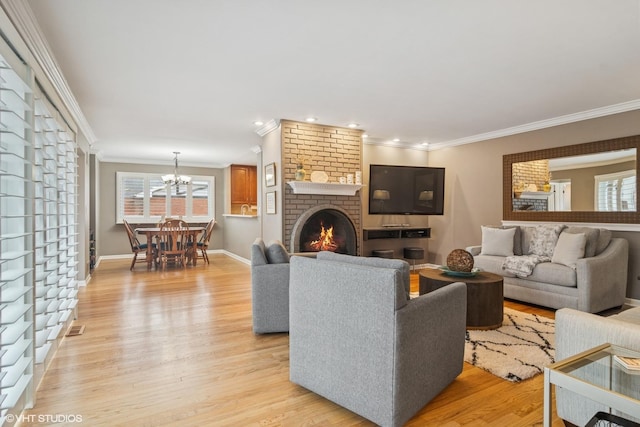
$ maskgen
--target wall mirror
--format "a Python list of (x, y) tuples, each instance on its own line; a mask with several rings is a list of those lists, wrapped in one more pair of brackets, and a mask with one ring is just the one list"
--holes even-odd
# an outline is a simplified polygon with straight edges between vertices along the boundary
[(637, 205), (638, 193), (638, 156), (640, 145), (640, 135), (506, 155), (503, 156), (503, 220), (520, 221), (580, 222), (591, 223), (640, 223), (640, 210)]

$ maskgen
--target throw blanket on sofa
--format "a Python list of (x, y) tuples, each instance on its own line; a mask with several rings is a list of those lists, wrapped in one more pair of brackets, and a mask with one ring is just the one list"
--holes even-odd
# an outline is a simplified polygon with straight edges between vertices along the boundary
[(531, 275), (536, 265), (543, 262), (550, 262), (552, 259), (546, 256), (535, 255), (531, 254), (532, 255), (512, 256), (507, 256), (502, 265), (502, 269), (521, 278), (525, 278)]

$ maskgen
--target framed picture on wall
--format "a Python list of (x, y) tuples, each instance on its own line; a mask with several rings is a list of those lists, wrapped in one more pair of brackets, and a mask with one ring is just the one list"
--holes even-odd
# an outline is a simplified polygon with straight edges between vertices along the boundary
[(275, 186), (276, 184), (275, 167), (275, 163), (270, 163), (265, 166), (265, 183), (267, 187)]
[(276, 192), (274, 191), (272, 192), (267, 192), (266, 195), (265, 200), (266, 210), (266, 214), (276, 214)]

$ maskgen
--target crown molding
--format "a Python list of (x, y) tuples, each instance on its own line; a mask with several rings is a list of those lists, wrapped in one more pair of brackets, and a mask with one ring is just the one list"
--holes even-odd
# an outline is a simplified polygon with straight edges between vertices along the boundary
[(27, 2), (22, 0), (1, 0), (2, 7), (45, 75), (58, 94), (62, 101), (88, 142), (90, 147), (98, 140), (95, 135), (65, 79), (57, 63), (47, 42), (38, 25), (34, 15)]
[(387, 140), (382, 140), (370, 137), (363, 140), (363, 144), (368, 145), (373, 145), (389, 147), (399, 149), (405, 149), (421, 151), (430, 151), (430, 145), (422, 145), (422, 143), (398, 142), (391, 142)]
[[(106, 156), (101, 152), (95, 156), (103, 163), (118, 163), (129, 164), (150, 165), (161, 166), (169, 168), (172, 167), (173, 163), (169, 164), (168, 162), (155, 159), (138, 159), (132, 160), (132, 158), (111, 156)], [(222, 169), (231, 165), (228, 163), (198, 162), (185, 162), (181, 160), (180, 163), (180, 167), (192, 167), (216, 169)]]
[(279, 120), (271, 119), (262, 126), (255, 130), (256, 133), (261, 137), (262, 137), (278, 128), (280, 124)]
[(438, 149), (451, 147), (503, 137), (542, 129), (597, 118), (636, 110), (640, 109), (640, 99), (630, 101), (603, 107), (570, 114), (517, 126), (471, 136), (449, 141), (435, 143), (431, 143), (428, 147), (429, 151)]

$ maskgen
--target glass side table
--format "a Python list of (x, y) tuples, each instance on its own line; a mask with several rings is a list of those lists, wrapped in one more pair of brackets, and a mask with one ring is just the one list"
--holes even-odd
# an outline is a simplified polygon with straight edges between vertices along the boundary
[[(609, 411), (615, 409), (640, 419), (640, 401), (637, 396), (640, 389), (640, 372), (630, 371), (625, 368), (612, 357), (615, 355), (640, 358), (640, 352), (629, 350), (612, 344), (604, 344), (550, 365), (544, 368), (544, 427), (551, 427), (551, 413), (552, 403), (551, 388), (552, 384), (581, 395), (593, 401), (609, 407)], [(633, 390), (636, 397), (630, 397)]]

